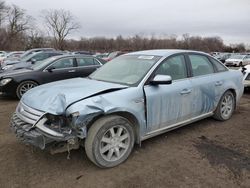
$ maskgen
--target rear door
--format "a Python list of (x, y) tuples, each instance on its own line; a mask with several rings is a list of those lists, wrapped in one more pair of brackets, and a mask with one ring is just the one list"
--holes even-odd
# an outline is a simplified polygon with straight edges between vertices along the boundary
[(193, 75), (191, 79), (190, 78), (193, 88), (193, 93), (194, 97), (192, 101), (192, 116), (195, 117), (202, 115), (207, 114), (211, 112), (215, 109), (216, 105), (222, 94), (221, 94), (224, 82), (224, 77), (219, 74), (221, 73), (214, 73), (216, 72), (216, 68), (207, 56), (199, 54), (188, 54), (188, 58), (190, 63), (190, 67)]
[(78, 77), (86, 77), (88, 76), (98, 68), (101, 66), (101, 63), (93, 57), (78, 57), (77, 59), (76, 57), (77, 66), (76, 73)]
[(156, 85), (158, 86), (148, 84), (144, 86), (144, 91), (146, 96), (146, 100), (147, 130), (147, 134), (151, 134), (155, 131), (159, 131), (161, 129), (170, 128), (176, 126), (175, 124), (182, 122), (189, 119), (192, 114), (192, 110), (191, 101), (193, 101), (193, 92), (192, 85), (189, 78), (186, 64), (184, 55), (176, 55), (165, 60), (161, 64), (156, 70), (156, 72), (151, 76), (153, 77), (156, 75), (168, 75), (172, 77), (172, 84), (166, 85)]

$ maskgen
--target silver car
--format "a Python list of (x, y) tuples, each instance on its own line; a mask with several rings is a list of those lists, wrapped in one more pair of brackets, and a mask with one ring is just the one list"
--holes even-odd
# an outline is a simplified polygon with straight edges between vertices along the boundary
[(229, 58), (225, 61), (225, 65), (228, 66), (240, 66), (240, 67), (250, 64), (250, 55), (237, 55), (233, 56)]
[(135, 52), (123, 55), (107, 63), (87, 78), (78, 78), (55, 82), (33, 88), (24, 94), (11, 120), (11, 126), (15, 131), (16, 135), (25, 143), (45, 149), (49, 149), (54, 153), (78, 148), (83, 145), (89, 159), (98, 166), (104, 168), (113, 167), (125, 161), (130, 154), (135, 143), (140, 144), (143, 140), (211, 116), (218, 120), (224, 121), (230, 118), (243, 93), (242, 73), (238, 70), (230, 70), (214, 58), (202, 52), (178, 50), (151, 50)]

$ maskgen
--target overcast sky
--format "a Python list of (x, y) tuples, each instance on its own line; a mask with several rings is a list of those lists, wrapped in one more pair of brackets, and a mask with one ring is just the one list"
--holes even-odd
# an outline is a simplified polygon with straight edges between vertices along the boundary
[(42, 9), (63, 9), (71, 11), (81, 25), (81, 29), (70, 36), (74, 38), (100, 36), (113, 37), (118, 35), (127, 36), (131, 36), (137, 34), (161, 36), (175, 35), (180, 36), (188, 32), (190, 35), (211, 36), (220, 36), (227, 44), (234, 43), (242, 43), (250, 44), (250, 0), (4, 0), (9, 4), (13, 3), (27, 10), (28, 14), (36, 18), (39, 23)]

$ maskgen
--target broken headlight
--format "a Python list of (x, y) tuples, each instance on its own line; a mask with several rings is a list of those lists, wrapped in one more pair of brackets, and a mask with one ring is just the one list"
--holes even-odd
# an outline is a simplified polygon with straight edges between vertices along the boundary
[(57, 132), (64, 133), (69, 133), (67, 134), (71, 133), (71, 129), (69, 125), (68, 119), (66, 117), (62, 116), (58, 116), (50, 114), (46, 114), (46, 117), (47, 119), (46, 123), (45, 123), (47, 127)]

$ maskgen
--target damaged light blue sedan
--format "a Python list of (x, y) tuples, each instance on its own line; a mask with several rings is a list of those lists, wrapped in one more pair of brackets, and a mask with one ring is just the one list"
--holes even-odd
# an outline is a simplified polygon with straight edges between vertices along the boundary
[(243, 93), (242, 73), (237, 70), (230, 70), (214, 58), (202, 52), (179, 50), (151, 50), (130, 53), (119, 57), (107, 63), (87, 78), (78, 78), (55, 82), (39, 86), (25, 93), (11, 119), (11, 126), (15, 131), (16, 135), (25, 143), (49, 150), (53, 153), (65, 151), (83, 146), (89, 159), (98, 166), (104, 168), (113, 167), (125, 161), (132, 151), (134, 144), (149, 138), (210, 116), (222, 121), (227, 120), (231, 117)]

